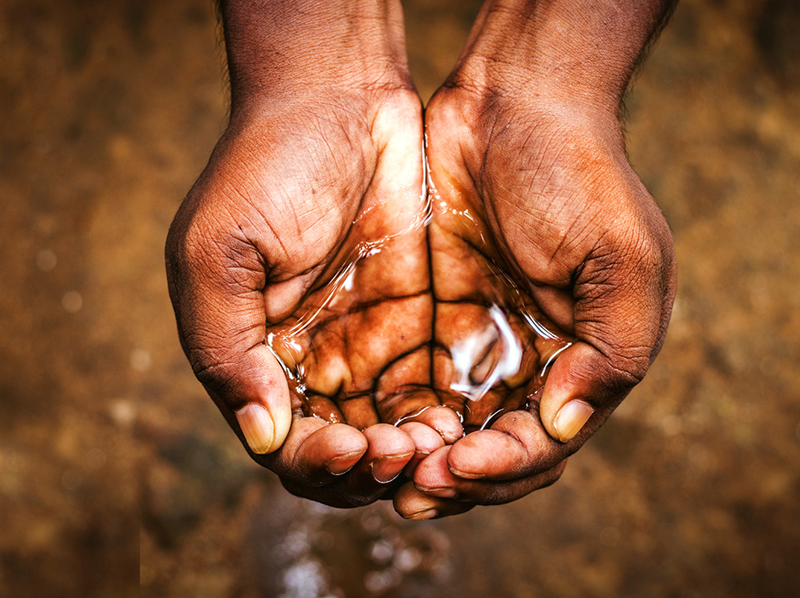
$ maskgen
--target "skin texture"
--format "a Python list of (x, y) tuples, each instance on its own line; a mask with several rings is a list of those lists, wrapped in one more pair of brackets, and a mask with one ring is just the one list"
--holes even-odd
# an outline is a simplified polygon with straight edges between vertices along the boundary
[[(397, 427), (383, 423), (374, 405), (344, 400), (342, 410), (352, 420), (333, 424), (309, 415), (290, 388), (278, 359), (267, 344), (268, 329), (276, 331), (315, 302), (339, 267), (350, 259), (355, 248), (410, 230), (367, 265), (395, 275), (356, 277), (356, 299), (340, 311), (344, 315), (354, 308), (359, 316), (326, 318), (327, 338), (354, 339), (337, 361), (348, 363), (356, 392), (383, 364), (359, 357), (359, 342), (371, 333), (371, 349), (392, 350), (397, 339), (385, 337), (398, 319), (419, 333), (408, 341), (419, 346), (431, 324), (420, 304), (430, 304), (430, 285), (424, 229), (413, 230), (423, 208), (422, 106), (412, 88), (407, 68), (399, 3), (346, 1), (324, 3), (293, 1), (261, 3), (233, 1), (222, 4), (231, 82), (231, 119), (207, 166), (181, 206), (168, 235), (166, 251), (168, 281), (182, 345), (197, 376), (254, 459), (277, 473), (288, 490), (298, 495), (340, 507), (364, 505), (393, 492), (391, 481), (425, 455), (460, 436), (462, 429), (457, 417), (450, 409), (429, 410), (421, 417)], [(318, 358), (326, 342), (318, 342), (297, 358)]]
[[(396, 355), (390, 352), (406, 350), (389, 336), (401, 321), (411, 347), (424, 344), (430, 329), (430, 292), (424, 229), (412, 230), (424, 205), (420, 195), (423, 184), (421, 107), (413, 95), (397, 90), (369, 100), (375, 111), (365, 105), (364, 98), (342, 97), (341, 106), (326, 97), (326, 105), (310, 112), (308, 105), (238, 114), (220, 141), (207, 168), (177, 214), (168, 242), (170, 285), (184, 347), (196, 373), (234, 429), (240, 432), (234, 413), (251, 402), (266, 407), (278, 427), (272, 454), (252, 454), (256, 460), (279, 474), (287, 488), (298, 494), (341, 507), (367, 503), (383, 495), (390, 487), (378, 482), (392, 480), (413, 458), (417, 445), (428, 451), (445, 443), (425, 425), (398, 428), (388, 425), (372, 403), (356, 398), (341, 402), (341, 424), (327, 425), (322, 419), (304, 416), (299, 400), (291, 394), (279, 362), (265, 344), (265, 333), (284, 322), (323, 292), (331, 276), (358, 245), (409, 230), (356, 276), (357, 300), (345, 306), (331, 306), (323, 332), (315, 343), (316, 351), (301, 360), (322, 359), (321, 367), (309, 366), (308, 371), (322, 373), (336, 360), (349, 366), (347, 391), (354, 395), (371, 382), (377, 368)], [(457, 438), (461, 430), (456, 416), (448, 410), (438, 428)], [(330, 344), (343, 339), (351, 348), (334, 357)], [(318, 377), (308, 381), (319, 394), (328, 388)], [(375, 269), (397, 272), (397, 276), (373, 276)], [(358, 464), (348, 475), (333, 475), (351, 467)], [(432, 413), (427, 420), (438, 425)]]
[[(634, 63), (666, 11), (662, 2), (634, 10), (616, 34), (597, 37), (614, 15), (576, 10), (575, 2), (487, 2), (452, 77), (430, 103), (425, 116), (431, 194), (423, 196), (423, 115), (406, 67), (399, 4), (371, 2), (272, 2), (265, 12), (242, 0), (222, 5), (232, 89), (231, 121), (204, 171), (179, 210), (167, 240), (167, 272), (181, 340), (194, 371), (254, 459), (277, 473), (289, 492), (336, 506), (358, 506), (389, 497), (404, 518), (456, 515), (478, 504), (506, 503), (557, 480), (568, 456), (580, 447), (643, 376), (662, 344), (674, 294), (675, 272), (671, 237), (661, 214), (628, 163), (616, 111)], [(466, 337), (486, 328), (491, 305), (500, 305), (523, 348), (521, 373), (496, 385), (475, 404), (452, 390), (457, 376), (450, 350)], [(572, 23), (576, 53), (605, 41), (611, 50), (597, 66), (552, 50), (543, 32), (561, 30)], [(560, 337), (546, 343), (523, 324), (522, 308)], [(253, 441), (251, 413), (261, 413), (261, 435)], [(560, 350), (545, 382), (541, 366)], [(478, 385), (485, 376), (485, 364), (469, 372)], [(509, 51), (506, 35), (512, 35), (522, 55)], [(481, 363), (495, 363), (496, 341)], [(576, 102), (566, 79), (582, 90)], [(582, 34), (595, 45), (581, 45)]]
[(433, 453), (415, 471), (413, 485), (404, 486), (395, 498), (395, 507), (404, 517), (452, 515), (476, 505), (509, 502), (556, 481), (570, 456), (590, 437), (645, 374), (663, 343), (674, 297), (676, 277), (673, 241), (663, 216), (627, 161), (618, 113), (625, 88), (641, 54), (675, 3), (596, 2), (589, 11), (581, 3), (565, 0), (550, 3), (490, 0), (483, 6), (456, 68), (425, 111), (431, 179), (447, 205), (466, 206), (484, 223), (502, 259), (548, 317), (576, 340), (554, 363), (542, 392), (536, 394), (528, 409), (504, 414), (488, 430), (478, 431)]
[[(416, 493), (408, 488), (395, 500), (400, 513), (436, 508), (440, 516), (464, 510), (466, 504), (506, 503), (557, 480), (569, 455), (575, 452), (600, 425), (645, 373), (663, 341), (674, 288), (674, 261), (669, 231), (658, 209), (626, 161), (620, 136), (609, 135), (609, 126), (585, 121), (580, 115), (550, 103), (543, 107), (511, 101), (504, 108), (496, 97), (489, 101), (463, 89), (447, 89), (432, 101), (427, 117), (432, 178), (448, 204), (467, 206), (485, 226), (501, 255), (550, 319), (578, 340), (559, 355), (551, 369), (542, 394), (537, 394), (529, 409), (504, 414), (489, 430), (477, 431), (429, 456), (415, 471)], [(575, 398), (590, 406), (594, 413), (577, 435), (561, 442), (555, 419), (559, 408)], [(462, 504), (437, 500), (426, 503), (416, 494), (421, 490), (437, 497), (455, 495)], [(435, 219), (431, 239), (444, 232)]]

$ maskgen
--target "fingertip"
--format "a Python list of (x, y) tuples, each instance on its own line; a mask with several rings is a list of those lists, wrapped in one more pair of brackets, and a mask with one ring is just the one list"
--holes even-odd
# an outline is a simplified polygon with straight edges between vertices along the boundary
[(271, 468), (282, 476), (314, 486), (320, 486), (328, 484), (354, 467), (362, 457), (368, 448), (368, 444), (362, 433), (344, 424), (328, 424), (322, 420), (312, 417), (303, 417), (296, 420), (284, 445), (276, 453)]
[(589, 404), (583, 401), (575, 399), (569, 401), (559, 409), (551, 424), (552, 431), (547, 430), (553, 437), (563, 443), (567, 443), (578, 434), (593, 414), (594, 410)]
[(246, 352), (236, 360), (232, 359), (223, 366), (208, 367), (198, 377), (204, 385), (209, 395), (235, 430), (237, 424), (248, 447), (254, 454), (263, 455), (277, 451), (286, 441), (292, 427), (292, 409), (288, 385), (284, 374), (274, 357), (265, 348), (261, 347)]
[(432, 453), (445, 445), (445, 441), (439, 433), (428, 425), (418, 422), (411, 422), (399, 425), (399, 428), (410, 436), (414, 442), (416, 454), (428, 455)]
[(269, 410), (274, 424), (274, 436), (272, 444), (270, 448), (267, 452), (269, 453), (273, 452), (282, 446), (286, 439), (290, 431), (292, 423), (292, 414), (290, 404), (282, 405), (270, 406)]
[(476, 505), (469, 503), (448, 499), (431, 497), (419, 491), (409, 482), (400, 488), (393, 498), (393, 504), (396, 511), (404, 519), (417, 521), (443, 518), (463, 513), (472, 509)]
[(345, 424), (325, 424), (304, 442), (295, 459), (295, 466), (316, 467), (318, 463), (323, 463), (326, 470), (334, 476), (342, 475), (354, 467), (367, 451), (369, 446), (367, 440), (361, 432)]
[(456, 412), (452, 409), (446, 406), (436, 406), (425, 410), (411, 420), (427, 425), (438, 433), (446, 444), (452, 444), (464, 435), (463, 428), (461, 420)]
[(506, 433), (490, 429), (469, 434), (455, 444), (448, 456), (448, 467), (452, 474), (460, 478), (473, 480), (488, 478), (500, 478), (509, 477), (517, 473), (527, 465), (527, 453), (520, 441)]
[(447, 517), (465, 512), (473, 508), (473, 504), (442, 498), (432, 497), (418, 490), (413, 483), (409, 482), (402, 486), (395, 494), (393, 498), (393, 505), (397, 513), (406, 520), (424, 520)]
[(415, 488), (413, 483), (408, 482), (398, 489), (393, 498), (393, 505), (397, 513), (405, 519), (425, 518), (429, 518), (430, 515), (435, 516), (435, 509), (437, 505), (437, 500), (425, 495)]
[(406, 477), (412, 478), (418, 464), (432, 453), (445, 445), (444, 440), (437, 431), (424, 424), (417, 422), (411, 422), (402, 424), (398, 427), (410, 435), (415, 445), (415, 453), (407, 464), (403, 472)]
[(266, 407), (258, 403), (249, 403), (244, 407), (234, 412), (248, 446), (253, 453), (260, 454), (268, 454), (277, 450), (282, 446), (288, 435), (291, 427), (291, 410), (279, 408), (270, 410)]
[(415, 444), (410, 435), (403, 430), (389, 424), (375, 424), (362, 431), (369, 444), (366, 461), (367, 468), (373, 479), (380, 484), (388, 484), (397, 478), (415, 454)]
[(448, 456), (451, 446), (443, 446), (421, 461), (414, 472), (413, 479), (414, 484), (417, 489), (422, 492), (438, 491), (445, 488), (451, 488), (459, 481), (451, 472), (448, 465)]
[(358, 462), (363, 455), (363, 451), (355, 451), (330, 459), (325, 466), (329, 473), (335, 476), (343, 475), (352, 469)]
[(392, 425), (383, 423), (379, 423), (365, 428), (362, 433), (366, 438), (369, 443), (371, 456), (376, 457), (394, 456), (408, 454), (413, 454), (415, 447), (414, 439), (405, 431)]

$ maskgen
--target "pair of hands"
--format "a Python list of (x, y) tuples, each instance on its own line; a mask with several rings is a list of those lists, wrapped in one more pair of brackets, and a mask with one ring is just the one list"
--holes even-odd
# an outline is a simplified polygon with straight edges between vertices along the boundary
[[(225, 11), (233, 98), (231, 121), (208, 165), (176, 215), (167, 243), (168, 277), (183, 346), (197, 376), (254, 458), (277, 473), (289, 492), (335, 506), (356, 506), (391, 497), (399, 514), (413, 519), (452, 515), (476, 505), (510, 502), (558, 479), (568, 456), (578, 449), (644, 375), (663, 342), (676, 283), (672, 243), (664, 218), (627, 162), (615, 107), (572, 101), (543, 84), (538, 95), (507, 84), (512, 78), (479, 67), (489, 62), (480, 47), (494, 15), (485, 9), (457, 68), (423, 113), (396, 42), (369, 64), (384, 65), (377, 71), (316, 81), (311, 77), (277, 98), (253, 83), (230, 32), (238, 25), (235, 5)], [(442, 394), (436, 351), (442, 336), (470, 319), (469, 310), (487, 296), (489, 265), (501, 264), (544, 316), (573, 340), (552, 365), (543, 388), (522, 384), (531, 405), (505, 412), (485, 429), (463, 434), (465, 426), (480, 427), (488, 412), (504, 405), (502, 396), (480, 406)], [(328, 297), (331, 279), (361, 251), (380, 241), (380, 250), (356, 263), (347, 293)], [(302, 369), (307, 393), (295, 392), (282, 367), (288, 362)], [(275, 351), (266, 340), (292, 327), (297, 332)], [(426, 205), (423, 151), (430, 171), (431, 205)], [(349, 68), (338, 49), (335, 69)], [(273, 81), (282, 81), (279, 68), (272, 69)], [(385, 19), (396, 29), (397, 15)]]

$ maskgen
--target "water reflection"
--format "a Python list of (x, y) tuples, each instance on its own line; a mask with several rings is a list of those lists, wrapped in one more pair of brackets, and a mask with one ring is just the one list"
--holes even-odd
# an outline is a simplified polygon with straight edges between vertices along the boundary
[(256, 513), (252, 523), (250, 541), (262, 549), (256, 553), (254, 568), (259, 574), (262, 595), (284, 598), (340, 598), (358, 596), (380, 596), (389, 598), (404, 596), (436, 596), (451, 578), (450, 542), (446, 534), (432, 525), (404, 522), (395, 515), (387, 502), (356, 510), (339, 510), (308, 501), (299, 501), (283, 495), (277, 489)]

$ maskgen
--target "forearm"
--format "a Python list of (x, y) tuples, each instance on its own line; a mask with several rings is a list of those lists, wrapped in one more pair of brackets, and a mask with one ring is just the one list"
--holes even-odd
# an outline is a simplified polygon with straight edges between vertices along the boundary
[(252, 97), (301, 96), (307, 93), (317, 94), (319, 89), (332, 86), (357, 90), (406, 88), (411, 86), (405, 48), (402, 9), (398, 0), (222, 0), (220, 6), (223, 22), (234, 112), (238, 101)]
[(678, 0), (503, 0), (486, 0), (451, 80), (452, 85), (468, 85), (583, 103), (616, 113), (627, 84), (639, 58)]

